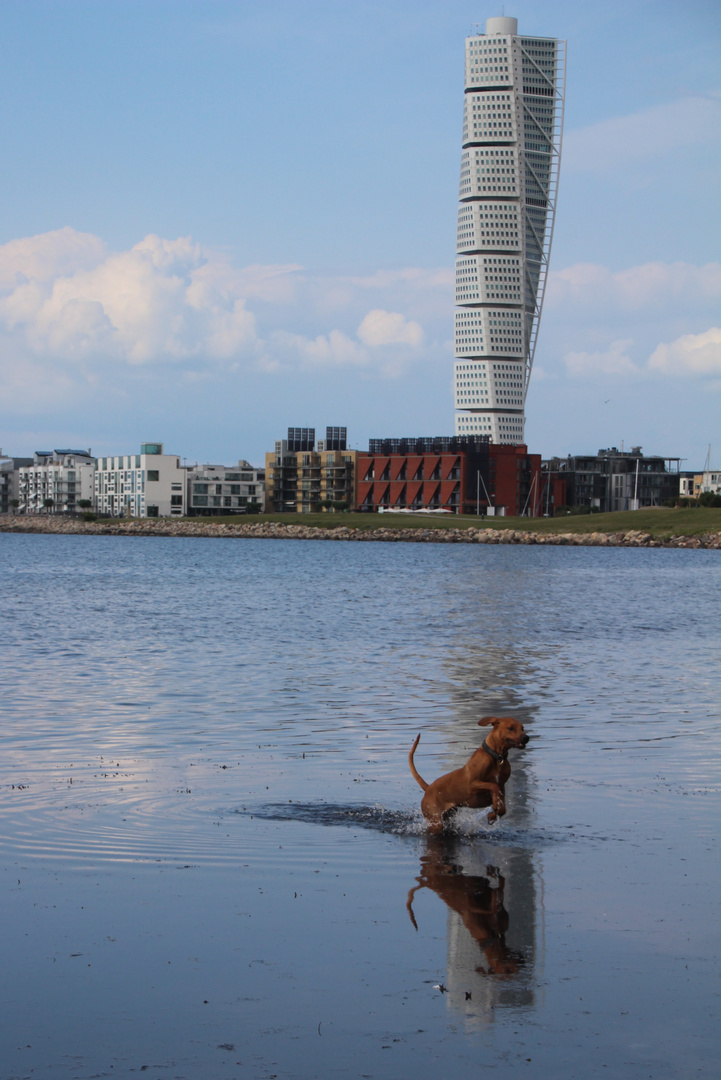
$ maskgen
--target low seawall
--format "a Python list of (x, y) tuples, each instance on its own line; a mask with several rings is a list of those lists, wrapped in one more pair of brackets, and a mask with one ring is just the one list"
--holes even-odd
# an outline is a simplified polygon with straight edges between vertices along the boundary
[(92, 522), (56, 517), (34, 516), (0, 516), (0, 532), (129, 536), (162, 536), (254, 539), (258, 538), (377, 542), (406, 542), (552, 545), (627, 547), (656, 547), (721, 549), (721, 531), (699, 535), (676, 535), (660, 538), (639, 530), (617, 532), (549, 533), (492, 528), (463, 528), (441, 527), (430, 529), (409, 527), (393, 529), (385, 526), (366, 529), (339, 526), (318, 528), (292, 523), (263, 522), (259, 523), (229, 524), (161, 519), (104, 520)]

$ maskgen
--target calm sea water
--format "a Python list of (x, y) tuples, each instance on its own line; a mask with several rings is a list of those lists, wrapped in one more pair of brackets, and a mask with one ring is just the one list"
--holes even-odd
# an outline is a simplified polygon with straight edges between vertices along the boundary
[[(721, 572), (717, 552), (1, 535), (0, 889), (3, 903), (0, 1078), (157, 1076), (166, 1078), (461, 1077), (488, 1067), (496, 1077), (707, 1077), (718, 1064)], [(406, 756), (416, 733), (423, 732), (415, 763), (428, 779), (461, 763), (483, 738), (476, 720), (490, 713), (521, 718), (533, 738), (526, 752), (513, 753), (507, 817), (494, 826), (468, 811), (451, 837), (427, 838)]]

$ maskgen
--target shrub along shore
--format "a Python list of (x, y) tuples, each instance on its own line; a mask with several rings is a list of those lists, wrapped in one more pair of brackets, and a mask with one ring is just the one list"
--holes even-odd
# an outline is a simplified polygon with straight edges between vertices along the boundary
[(472, 517), (353, 514), (258, 515), (228, 518), (99, 519), (95, 520), (48, 515), (0, 517), (0, 532), (136, 536), (171, 536), (233, 538), (313, 539), (351, 541), (569, 545), (623, 547), (661, 547), (721, 549), (721, 509), (693, 509), (664, 509), (549, 519), (509, 518), (488, 519)]

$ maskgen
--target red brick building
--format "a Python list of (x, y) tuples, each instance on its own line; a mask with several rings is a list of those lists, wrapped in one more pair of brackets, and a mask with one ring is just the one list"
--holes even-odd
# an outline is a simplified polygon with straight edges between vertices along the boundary
[(496, 514), (537, 516), (543, 512), (541, 496), (541, 455), (529, 455), (525, 445), (493, 444), (478, 436), (452, 438), (371, 440), (369, 452), (359, 452), (357, 460), (357, 509), (376, 512), (379, 508), (444, 509), (460, 514), (486, 513), (489, 507)]

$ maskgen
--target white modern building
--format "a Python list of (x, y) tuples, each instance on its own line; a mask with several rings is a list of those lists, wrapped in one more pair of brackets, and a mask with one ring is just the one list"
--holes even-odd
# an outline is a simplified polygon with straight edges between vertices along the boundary
[(95, 463), (90, 451), (63, 449), (56, 449), (51, 451), (35, 451), (32, 464), (18, 469), (18, 512), (27, 514), (75, 512), (82, 501), (93, 501), (93, 478)]
[(243, 513), (262, 513), (265, 508), (265, 471), (254, 467), (244, 460), (240, 460), (236, 466), (227, 466), (206, 464), (189, 466), (187, 472), (187, 506), (189, 516), (212, 516)]
[(696, 486), (696, 493), (701, 494), (708, 493), (721, 494), (721, 471), (715, 470), (707, 469), (702, 473), (698, 475)]
[(103, 457), (97, 459), (94, 484), (94, 507), (97, 513), (113, 516), (127, 516), (145, 518), (183, 515), (185, 511), (185, 480), (186, 472), (178, 456), (164, 454), (162, 443), (143, 443), (138, 454)]
[(457, 239), (454, 384), (455, 430), (458, 435), (487, 435), (495, 443), (523, 443), (526, 398), (538, 332), (551, 245), (560, 162), (565, 85), (565, 41), (519, 35), (517, 18), (488, 18), (484, 32), (467, 38), (465, 48), (465, 90)]

